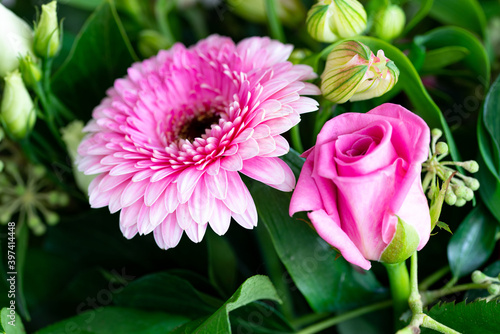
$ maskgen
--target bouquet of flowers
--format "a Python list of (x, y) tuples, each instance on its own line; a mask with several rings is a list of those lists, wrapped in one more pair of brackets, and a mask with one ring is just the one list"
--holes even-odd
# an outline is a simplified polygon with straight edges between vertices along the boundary
[(0, 5), (0, 324), (3, 333), (268, 333), (340, 333), (435, 333), (494, 334), (500, 329), (500, 1), (492, 0), (69, 0), (50, 1), (4, 0)]

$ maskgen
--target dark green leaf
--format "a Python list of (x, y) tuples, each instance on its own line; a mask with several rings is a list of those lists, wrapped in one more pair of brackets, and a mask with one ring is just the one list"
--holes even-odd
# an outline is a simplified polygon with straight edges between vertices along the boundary
[(490, 211), (494, 216), (499, 223), (500, 221), (500, 181), (497, 176), (493, 175), (488, 167), (487, 167), (482, 158), (477, 160), (481, 168), (480, 169), (476, 176), (480, 183), (479, 193), (483, 201)]
[(198, 291), (187, 281), (176, 276), (166, 273), (157, 273), (142, 277), (136, 281), (132, 282), (128, 285), (119, 293), (114, 298), (115, 303), (120, 306), (137, 308), (147, 310), (163, 311), (172, 314), (176, 314), (188, 317), (193, 319), (213, 313), (221, 303), (205, 295)]
[(95, 9), (101, 4), (102, 0), (67, 0), (63, 2), (65, 3), (63, 4), (71, 6), (73, 7), (82, 9), (87, 10), (93, 10)]
[(428, 49), (436, 49), (448, 46), (462, 46), (470, 52), (463, 60), (464, 64), (468, 66), (475, 74), (479, 83), (487, 87), (489, 85), (490, 75), (490, 61), (484, 47), (478, 39), (472, 34), (466, 30), (458, 27), (443, 27), (432, 30), (424, 35), (415, 38), (415, 43), (425, 46)]
[(123, 333), (146, 334), (167, 333), (190, 320), (182, 316), (169, 314), (161, 312), (144, 311), (135, 309), (118, 307), (105, 307), (89, 311), (47, 327), (37, 332), (37, 334), (64, 334), (68, 333), (95, 334), (110, 334)]
[(25, 224), (20, 224), (16, 231), (17, 245), (16, 255), (17, 285), (16, 297), (17, 303), (17, 310), (19, 310), (20, 314), (29, 321), (31, 320), (28, 308), (24, 291), (25, 291), (24, 280), (26, 257), (28, 248), (29, 232), (28, 226)]
[[(424, 18), (426, 17), (432, 7), (433, 3), (433, 0), (420, 0), (418, 1), (412, 1), (408, 2), (408, 6), (412, 6), (412, 9), (415, 3), (419, 3), (418, 7), (419, 6), (414, 15), (412, 15), (405, 27), (405, 28), (402, 35), (404, 36)], [(405, 8), (407, 13), (410, 11), (410, 8)]]
[(493, 151), (493, 155), (492, 158), (494, 159), (496, 170), (496, 175), (500, 175), (498, 163), (500, 148), (500, 77), (499, 75), (493, 84), (490, 89), (485, 100), (483, 110), (483, 116), (484, 124), (489, 133), (491, 137), (491, 143)]
[(13, 310), (7, 307), (2, 308), (0, 315), (0, 320), (1, 324), (0, 329), (2, 329), (4, 334), (22, 334), (26, 333), (24, 326), (19, 315), (15, 311), (15, 304)]
[[(297, 287), (316, 312), (323, 312), (349, 309), (383, 298), (385, 291), (379, 284), (371, 271), (358, 272), (354, 267), (341, 258), (336, 259), (339, 254), (323, 240), (317, 234), (302, 218), (308, 218), (304, 215), (298, 215), (299, 219), (289, 217), (288, 211), (291, 194), (280, 192), (258, 182), (253, 182), (249, 187), (256, 204), (259, 215), (259, 222), (268, 229), (275, 248), (280, 258)], [(285, 161), (289, 164), (294, 172), (299, 172), (303, 161), (293, 150), (285, 157)], [(292, 283), (287, 279), (287, 284)]]
[(481, 7), (477, 0), (438, 0), (434, 2), (429, 15), (442, 23), (459, 26), (471, 31), (484, 38), (486, 25), (486, 19)]
[(495, 246), (495, 236), (498, 225), (495, 220), (488, 211), (481, 205), (473, 209), (469, 215), (464, 220), (457, 229), (449, 242), (447, 252), (451, 270), (454, 277), (459, 278), (471, 273), (474, 270), (480, 267), (490, 256)]
[(52, 81), (52, 88), (56, 94), (79, 119), (87, 120), (93, 108), (98, 105), (101, 100), (105, 95), (106, 90), (113, 84), (114, 80), (125, 75), (127, 69), (133, 62), (135, 56), (114, 7), (112, 0), (105, 0), (88, 19), (78, 36), (71, 52), (64, 64), (55, 75)]
[[(461, 333), (468, 334), (497, 334), (500, 327), (500, 305), (495, 302), (478, 301), (471, 303), (467, 303), (463, 302), (458, 304), (450, 303), (442, 304), (434, 306), (427, 314), (434, 319), (439, 322)], [(433, 334), (437, 332), (428, 329), (422, 328), (422, 334)]]
[(229, 318), (229, 312), (248, 304), (254, 301), (264, 299), (280, 302), (280, 298), (277, 294), (275, 289), (268, 277), (259, 275), (257, 275), (246, 280), (238, 289), (230, 299), (211, 316), (196, 328), (192, 333), (231, 333)]
[(453, 159), (459, 161), (460, 157), (448, 125), (439, 108), (429, 95), (423, 85), (419, 75), (405, 54), (395, 47), (388, 43), (372, 37), (364, 36), (360, 36), (355, 39), (367, 45), (373, 51), (383, 49), (386, 56), (394, 62), (400, 71), (399, 81), (393, 89), (403, 89), (406, 94), (415, 108), (415, 112), (422, 117), (431, 128), (441, 128), (444, 132)]
[(455, 63), (461, 60), (467, 56), (470, 52), (467, 48), (459, 46), (450, 46), (428, 51), (425, 57), (425, 61), (422, 67), (422, 71), (426, 72), (430, 72), (438, 70)]
[(264, 333), (268, 334), (273, 333), (277, 333), (281, 334), (294, 332), (292, 328), (288, 322), (281, 313), (279, 313), (277, 309), (264, 302), (257, 301), (252, 303), (231, 312), (230, 314), (230, 318), (232, 329), (236, 331), (236, 333)]
[(208, 272), (210, 281), (223, 295), (228, 296), (235, 290), (237, 269), (237, 258), (230, 244), (226, 239), (216, 235), (210, 231), (207, 234), (208, 258), (208, 266), (209, 264)]

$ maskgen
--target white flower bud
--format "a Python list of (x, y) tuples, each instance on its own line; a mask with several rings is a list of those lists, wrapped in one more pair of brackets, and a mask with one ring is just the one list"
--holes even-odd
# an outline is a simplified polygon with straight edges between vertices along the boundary
[(2, 100), (0, 108), (0, 116), (4, 123), (6, 128), (14, 137), (19, 139), (25, 137), (30, 132), (34, 125), (36, 118), (36, 114), (34, 105), (30, 95), (27, 90), (23, 82), (20, 72), (16, 70), (5, 77), (5, 86)]
[(73, 165), (73, 172), (77, 186), (87, 195), (89, 183), (95, 178), (95, 175), (86, 175), (78, 170), (76, 163), (78, 156), (77, 149), (81, 141), (86, 135), (82, 132), (84, 125), (82, 121), (77, 120), (72, 122), (66, 127), (61, 129), (62, 138), (65, 143)]
[(35, 52), (36, 52), (38, 56), (45, 58), (50, 58), (56, 55), (59, 49), (60, 43), (60, 37), (57, 14), (57, 1), (53, 1), (42, 6), (42, 12), (39, 21), (35, 26), (34, 41)]
[(466, 177), (464, 180), (465, 185), (471, 189), (471, 190), (475, 191), (479, 189), (480, 185), (479, 181), (477, 179), (469, 177)]
[(2, 78), (19, 67), (18, 57), (23, 57), (26, 55), (33, 55), (33, 31), (27, 23), (1, 4), (0, 5), (0, 77)]

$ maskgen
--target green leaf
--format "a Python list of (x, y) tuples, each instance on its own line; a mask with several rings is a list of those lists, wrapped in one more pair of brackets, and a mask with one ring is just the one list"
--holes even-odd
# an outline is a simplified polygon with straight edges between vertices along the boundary
[[(431, 9), (433, 4), (433, 0), (420, 0), (416, 1), (411, 1), (407, 3), (407, 6), (411, 6), (410, 8), (406, 7), (405, 10), (407, 16), (409, 12), (415, 12), (408, 21), (406, 25), (402, 35), (405, 35), (419, 23), (422, 19), (426, 17)], [(413, 5), (418, 2), (419, 6), (416, 12), (413, 8)]]
[(494, 159), (496, 170), (496, 175), (500, 175), (499, 173), (499, 169), (500, 143), (500, 77), (499, 75), (493, 84), (490, 89), (485, 100), (483, 110), (483, 116), (485, 128), (487, 129), (491, 137), (491, 143), (493, 147), (493, 154), (492, 159)]
[(36, 334), (59, 334), (74, 333), (97, 334), (108, 334), (123, 333), (146, 334), (167, 333), (190, 320), (186, 317), (159, 312), (145, 311), (128, 308), (116, 307), (104, 307), (97, 309), (88, 311), (71, 318), (62, 321), (42, 329)]
[(424, 35), (418, 36), (414, 39), (415, 43), (422, 45), (429, 49), (436, 49), (448, 46), (459, 46), (465, 48), (470, 52), (463, 60), (464, 64), (470, 68), (474, 72), (477, 77), (477, 80), (483, 85), (488, 86), (490, 78), (490, 62), (484, 47), (478, 39), (472, 34), (466, 30), (458, 27), (440, 27), (432, 30)]
[(213, 313), (221, 303), (221, 302), (203, 294), (195, 289), (188, 281), (167, 273), (163, 272), (149, 275), (142, 277), (126, 286), (123, 290), (114, 297), (115, 303), (120, 306), (137, 308), (146, 310), (163, 311), (172, 314), (176, 314), (188, 317), (193, 319)]
[[(277, 253), (297, 287), (315, 312), (324, 312), (350, 309), (385, 297), (386, 292), (377, 281), (372, 271), (359, 272), (342, 258), (335, 259), (340, 255), (318, 235), (303, 219), (307, 219), (306, 214), (300, 214), (295, 218), (291, 218), (288, 213), (291, 194), (278, 191), (259, 182), (253, 182), (248, 186), (255, 202), (259, 216), (259, 224), (263, 224), (268, 230)], [(304, 160), (292, 150), (284, 159), (295, 173), (299, 173)]]
[(67, 0), (63, 3), (66, 5), (85, 10), (94, 10), (101, 4), (102, 0)]
[(1, 328), (5, 334), (22, 334), (26, 333), (24, 326), (19, 315), (14, 311), (6, 307), (3, 307), (0, 313)]
[(26, 257), (28, 248), (29, 232), (28, 226), (25, 224), (20, 224), (17, 229), (16, 233), (17, 243), (16, 257), (17, 283), (16, 299), (17, 303), (17, 308), (23, 317), (28, 321), (32, 320), (31, 319), (28, 308), (25, 295), (25, 289), (24, 280)]
[(272, 300), (277, 302), (281, 302), (274, 287), (268, 277), (259, 275), (248, 278), (226, 302), (226, 303), (207, 319), (196, 328), (192, 333), (231, 333), (229, 317), (229, 312), (255, 301), (263, 299)]
[(480, 205), (473, 209), (460, 225), (451, 239), (448, 245), (447, 252), (451, 270), (454, 277), (460, 278), (470, 273), (481, 266), (490, 256), (495, 246), (495, 236), (498, 225), (487, 209)]
[[(435, 320), (461, 333), (468, 334), (497, 334), (500, 327), (500, 305), (496, 302), (477, 301), (472, 303), (463, 302), (458, 304), (448, 303), (436, 305), (426, 313)], [(430, 329), (422, 328), (422, 334), (433, 334), (437, 332)]]
[(228, 296), (235, 289), (237, 270), (237, 259), (233, 249), (225, 237), (224, 238), (207, 231), (208, 263), (208, 272), (210, 281), (219, 291), (223, 295)]
[(127, 69), (136, 58), (117, 14), (112, 0), (105, 0), (88, 19), (77, 38), (71, 52), (63, 65), (53, 78), (52, 85), (54, 92), (79, 119), (89, 120), (92, 109), (99, 104), (107, 89), (112, 86), (114, 80), (125, 75)]
[(483, 38), (485, 37), (486, 19), (482, 9), (477, 0), (438, 0), (434, 2), (430, 12), (430, 16), (435, 19), (444, 24), (455, 25), (466, 29), (477, 34)]
[(433, 50), (431, 50), (426, 54), (424, 63), (421, 70), (424, 72), (432, 72), (438, 70), (462, 60), (471, 52), (467, 48), (459, 46), (449, 46)]
[(480, 169), (476, 176), (480, 183), (479, 193), (483, 201), (490, 211), (495, 217), (498, 222), (500, 222), (500, 181), (498, 176), (493, 175), (490, 169), (486, 165), (482, 157), (478, 161)]
[(432, 99), (424, 87), (419, 75), (405, 54), (395, 47), (388, 43), (372, 37), (364, 36), (360, 36), (355, 39), (367, 45), (371, 50), (375, 52), (380, 49), (384, 50), (386, 56), (394, 62), (400, 71), (399, 81), (393, 89), (402, 89), (406, 94), (415, 108), (415, 112), (422, 117), (431, 128), (441, 128), (445, 134), (452, 158), (457, 161), (461, 159), (447, 123), (439, 108)]
[(419, 244), (420, 239), (418, 234), (416, 230), (413, 226), (408, 224), (403, 220), (398, 217), (398, 223), (397, 227), (396, 232), (391, 242), (386, 248), (382, 254), (380, 260), (386, 263), (395, 264), (404, 261), (410, 257), (416, 250)]

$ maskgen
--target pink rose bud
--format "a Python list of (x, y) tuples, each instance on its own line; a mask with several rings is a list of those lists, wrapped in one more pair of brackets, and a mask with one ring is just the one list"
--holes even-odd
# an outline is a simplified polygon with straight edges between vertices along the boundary
[(431, 222), (428, 203), (423, 191), (420, 176), (423, 162), (427, 160), (430, 140), (430, 131), (424, 120), (401, 106), (386, 103), (364, 114), (358, 113), (345, 113), (327, 122), (318, 135), (316, 145), (302, 156), (307, 158), (303, 167), (294, 193), (291, 200), (290, 216), (299, 211), (309, 211), (308, 216), (319, 235), (328, 243), (339, 250), (346, 260), (367, 270), (371, 267), (370, 260), (392, 263), (397, 263), (405, 260), (416, 250), (423, 248), (429, 239), (431, 228)]
[(359, 42), (350, 40), (341, 43), (334, 48), (328, 56), (324, 72), (321, 76), (322, 81), (321, 86), (321, 90), (324, 97), (333, 102), (338, 103), (344, 103), (348, 101), (357, 101), (369, 99), (383, 95), (394, 87), (398, 80), (399, 74), (399, 70), (394, 63), (385, 56), (383, 50), (379, 50), (376, 55), (365, 45)]

